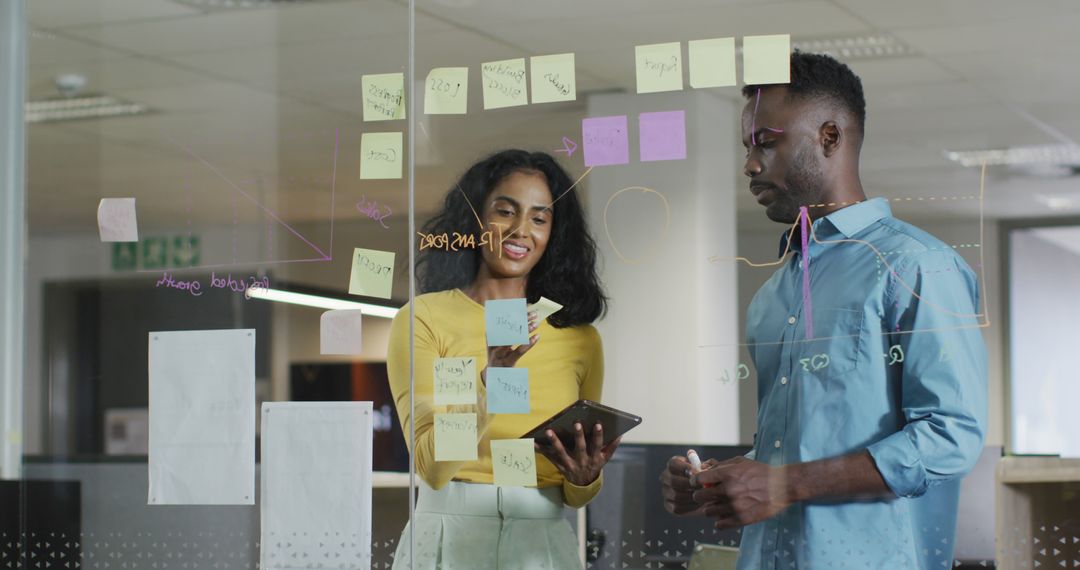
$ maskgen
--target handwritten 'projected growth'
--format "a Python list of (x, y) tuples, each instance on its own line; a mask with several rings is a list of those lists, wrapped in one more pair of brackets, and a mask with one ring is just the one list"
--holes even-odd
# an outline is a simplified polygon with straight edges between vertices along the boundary
[(433, 365), (434, 401), (436, 405), (454, 405), (475, 404), (477, 400), (476, 373), (476, 359), (470, 357), (458, 358), (436, 358)]

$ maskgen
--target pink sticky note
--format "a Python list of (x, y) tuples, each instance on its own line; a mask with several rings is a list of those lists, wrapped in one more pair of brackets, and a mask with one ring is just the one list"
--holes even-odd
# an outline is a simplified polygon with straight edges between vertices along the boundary
[(584, 162), (586, 166), (594, 166), (624, 164), (629, 164), (629, 150), (628, 121), (626, 115), (616, 116), (586, 118), (582, 120)]
[(686, 144), (685, 111), (676, 111), (641, 113), (639, 117), (640, 161), (685, 160), (687, 155)]

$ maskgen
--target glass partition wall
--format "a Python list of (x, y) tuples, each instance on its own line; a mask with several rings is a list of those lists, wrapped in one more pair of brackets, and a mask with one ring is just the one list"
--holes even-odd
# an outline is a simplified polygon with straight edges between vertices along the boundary
[[(27, 539), (11, 558), (147, 567), (352, 567), (388, 564), (408, 515), (408, 453), (386, 377), (386, 341), (392, 316), (408, 299), (409, 208), (403, 167), (390, 179), (365, 179), (361, 164), (365, 133), (405, 131), (404, 120), (369, 121), (365, 77), (375, 73), (403, 73), (408, 61), (408, 6), (385, 2), (226, 2), (157, 0), (152, 2), (29, 2), (28, 86), (29, 224), (24, 486), (19, 489)], [(398, 259), (373, 290), (352, 277), (355, 248), (392, 252)], [(424, 19), (418, 29), (432, 33), (446, 24)]]
[[(619, 568), (724, 567), (741, 547), (742, 566), (906, 568), (995, 564), (1010, 569), (1076, 559), (1075, 481), (1068, 449), (1037, 448), (1052, 457), (1026, 457), (1007, 428), (1023, 388), (1009, 372), (1006, 296), (1024, 295), (998, 265), (1004, 246), (996, 228), (1009, 219), (1075, 216), (1075, 112), (1071, 5), (1021, 11), (1011, 4), (893, 7), (883, 2), (531, 2), (483, 0), (176, 0), (28, 2), (26, 368), (22, 478), (5, 486), (2, 551), (28, 568), (36, 559), (111, 568)], [(693, 448), (702, 461), (761, 464), (790, 493), (787, 465), (851, 455), (872, 461), (889, 498), (859, 502), (818, 494), (759, 524), (742, 527), (719, 513), (674, 516), (661, 474)], [(856, 467), (831, 465), (809, 477), (818, 483), (848, 477)]]

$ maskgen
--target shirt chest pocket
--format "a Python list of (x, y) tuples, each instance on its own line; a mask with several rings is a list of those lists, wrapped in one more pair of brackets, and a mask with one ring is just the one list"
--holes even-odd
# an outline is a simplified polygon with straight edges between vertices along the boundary
[(821, 379), (836, 378), (856, 371), (863, 342), (864, 315), (861, 308), (856, 309), (841, 307), (814, 307), (813, 329), (814, 337), (810, 340), (803, 342), (801, 350), (795, 355), (795, 370), (800, 374), (813, 376)]

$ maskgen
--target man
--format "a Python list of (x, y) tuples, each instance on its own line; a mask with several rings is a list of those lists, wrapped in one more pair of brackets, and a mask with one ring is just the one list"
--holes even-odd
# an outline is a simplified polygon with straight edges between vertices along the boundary
[(751, 454), (723, 462), (707, 461), (702, 471), (693, 473), (685, 457), (673, 457), (661, 477), (667, 510), (676, 514), (715, 516), (717, 528), (742, 527), (739, 569), (834, 568), (951, 568), (960, 478), (972, 468), (982, 449), (987, 414), (986, 355), (981, 336), (977, 280), (968, 266), (946, 243), (892, 216), (887, 199), (866, 200), (859, 177), (859, 153), (864, 134), (865, 104), (860, 80), (848, 67), (825, 55), (793, 53), (790, 85), (746, 86), (742, 128), (749, 188), (771, 220), (785, 224), (780, 255), (793, 254), (755, 295), (747, 315), (747, 344), (759, 378), (758, 430)]

